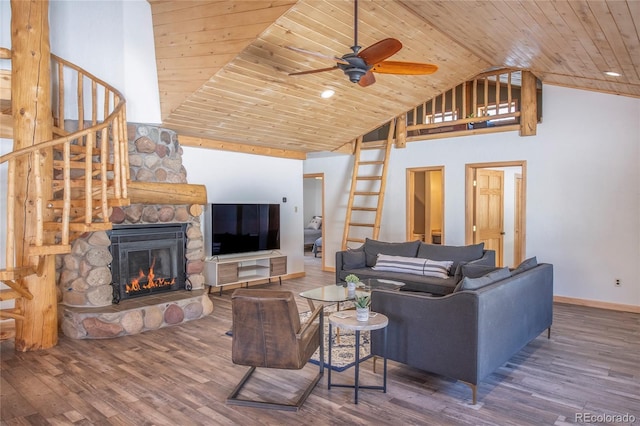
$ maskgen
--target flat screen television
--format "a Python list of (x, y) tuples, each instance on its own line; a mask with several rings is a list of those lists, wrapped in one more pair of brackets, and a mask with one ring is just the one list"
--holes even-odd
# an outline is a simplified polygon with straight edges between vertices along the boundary
[(280, 249), (280, 204), (227, 204), (217, 203), (209, 205), (209, 236), (211, 256)]

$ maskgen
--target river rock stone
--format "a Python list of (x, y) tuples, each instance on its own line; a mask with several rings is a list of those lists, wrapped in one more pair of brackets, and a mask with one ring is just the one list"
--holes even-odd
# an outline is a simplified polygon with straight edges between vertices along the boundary
[(138, 311), (130, 311), (124, 314), (120, 322), (127, 334), (137, 334), (143, 329), (144, 325), (143, 315), (141, 311), (137, 310)]
[(155, 306), (150, 306), (145, 309), (144, 314), (144, 324), (145, 328), (152, 330), (160, 328), (163, 322), (163, 315), (162, 311), (159, 307)]
[(188, 303), (184, 308), (184, 318), (188, 320), (191, 320), (196, 319), (201, 317), (203, 312), (203, 307), (201, 303), (199, 302)]
[(94, 266), (104, 266), (109, 265), (112, 261), (112, 256), (109, 250), (105, 248), (101, 247), (96, 247), (98, 248), (93, 248), (86, 253), (85, 259), (88, 263)]
[(118, 324), (110, 323), (106, 323), (97, 318), (93, 317), (91, 318), (87, 318), (81, 322), (86, 331), (88, 336), (95, 338), (110, 338), (115, 337), (121, 333), (124, 329)]
[(176, 304), (170, 304), (166, 309), (164, 313), (164, 322), (171, 325), (181, 323), (184, 319), (184, 313), (182, 309)]
[(155, 152), (156, 147), (156, 143), (153, 140), (146, 136), (145, 136), (138, 138), (135, 142), (135, 144), (137, 152), (142, 153), (151, 153)]
[(101, 306), (108, 306), (112, 304), (113, 296), (113, 288), (109, 285), (106, 285), (93, 288), (87, 292), (87, 299), (91, 305), (96, 307)]
[(90, 271), (87, 275), (86, 281), (88, 285), (93, 287), (97, 286), (106, 285), (110, 285), (112, 279), (112, 275), (110, 269), (105, 266), (103, 267), (99, 267), (94, 269)]
[(109, 237), (105, 231), (97, 231), (92, 233), (91, 233), (87, 240), (87, 242), (93, 246), (99, 246), (106, 247), (110, 246), (111, 242)]

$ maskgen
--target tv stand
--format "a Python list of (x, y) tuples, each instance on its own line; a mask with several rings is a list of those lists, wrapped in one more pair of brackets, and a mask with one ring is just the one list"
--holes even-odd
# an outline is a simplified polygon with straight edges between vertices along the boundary
[(281, 286), (281, 280), (282, 276), (287, 274), (287, 256), (274, 252), (266, 253), (234, 256), (232, 257), (216, 257), (206, 258), (204, 272), (205, 280), (205, 284), (209, 286), (209, 294), (214, 287), (219, 287), (220, 295), (224, 286), (229, 285), (246, 283), (247, 288), (249, 283), (267, 279), (270, 283), (272, 278), (278, 278)]

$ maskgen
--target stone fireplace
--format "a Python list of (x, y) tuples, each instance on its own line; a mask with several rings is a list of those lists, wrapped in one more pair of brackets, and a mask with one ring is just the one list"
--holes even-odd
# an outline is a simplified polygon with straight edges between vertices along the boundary
[[(110, 219), (114, 230), (85, 233), (73, 241), (71, 253), (58, 257), (58, 294), (61, 305), (59, 310), (61, 327), (64, 334), (73, 338), (108, 338), (137, 333), (200, 318), (212, 312), (213, 306), (204, 289), (204, 243), (200, 225), (200, 209), (187, 205), (176, 205), (167, 200), (166, 204), (135, 204), (113, 207)], [(182, 164), (182, 151), (175, 132), (153, 126), (129, 124), (128, 128), (129, 136), (130, 181), (187, 184), (186, 171)]]

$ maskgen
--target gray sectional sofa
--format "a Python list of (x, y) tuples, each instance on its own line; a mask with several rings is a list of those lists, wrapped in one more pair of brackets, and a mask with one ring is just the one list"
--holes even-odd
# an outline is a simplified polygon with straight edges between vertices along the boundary
[[(415, 291), (426, 292), (436, 295), (445, 295), (451, 293), (462, 278), (461, 271), (461, 265), (468, 264), (495, 266), (495, 252), (491, 250), (484, 250), (484, 243), (467, 246), (454, 246), (427, 244), (419, 241), (405, 242), (384, 242), (370, 239), (366, 239), (364, 244), (360, 248), (336, 252), (336, 282), (343, 282), (348, 274), (356, 274), (360, 279), (377, 278), (401, 281), (406, 284), (401, 291)], [(379, 254), (406, 258), (427, 259), (435, 261), (452, 261), (452, 265), (449, 270), (445, 279), (432, 276), (419, 275), (415, 273), (402, 272), (401, 268), (397, 271), (382, 271), (374, 270)]]
[[(538, 264), (533, 257), (511, 272), (506, 268), (497, 269), (481, 276), (476, 267), (476, 277), (464, 276), (453, 293), (438, 297), (418, 292), (405, 292), (378, 290), (372, 292), (372, 311), (384, 313), (389, 319), (387, 355), (388, 359), (427, 371), (459, 380), (471, 387), (473, 404), (477, 398), (477, 387), (480, 382), (547, 329), (549, 338), (552, 321), (553, 287), (553, 268), (551, 264)], [(373, 331), (371, 349), (373, 355), (380, 356), (384, 354), (381, 331)]]

